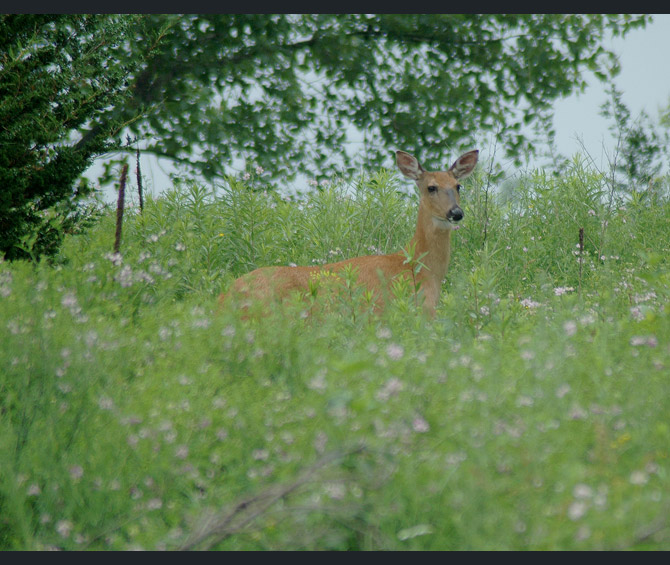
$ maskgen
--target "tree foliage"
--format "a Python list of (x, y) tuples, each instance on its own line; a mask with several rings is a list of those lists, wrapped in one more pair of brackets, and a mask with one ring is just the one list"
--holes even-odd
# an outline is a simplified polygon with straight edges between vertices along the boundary
[[(390, 152), (400, 147), (418, 155), (430, 168), (444, 165), (453, 153), (490, 133), (516, 158), (534, 152), (527, 126), (549, 126), (554, 100), (586, 86), (586, 70), (603, 79), (617, 72), (616, 56), (601, 45), (607, 33), (623, 34), (650, 21), (650, 16), (611, 15), (337, 14), (192, 14), (188, 15), (2, 15), (0, 19), (0, 251), (9, 259), (55, 252), (63, 230), (71, 226), (79, 197), (90, 191), (85, 183), (76, 183), (93, 158), (112, 149), (122, 149), (124, 136), (140, 137), (144, 151), (167, 158), (211, 179), (231, 172), (234, 159), (242, 159), (243, 166), (260, 165), (272, 176), (290, 179), (298, 172), (327, 177), (344, 168), (388, 166)], [(347, 136), (352, 127), (360, 132), (364, 141), (345, 155)]]
[(667, 151), (670, 146), (670, 138), (662, 111), (658, 127), (645, 111), (641, 111), (635, 119), (623, 100), (623, 93), (611, 82), (608, 89), (609, 99), (601, 105), (601, 115), (612, 122), (609, 128), (616, 140), (615, 150), (611, 164), (613, 189), (622, 192), (636, 192), (649, 196), (657, 187), (659, 174), (663, 166), (663, 160), (668, 158)]
[(131, 129), (146, 140), (145, 151), (193, 166), (208, 178), (229, 172), (233, 159), (242, 157), (247, 165), (257, 163), (276, 176), (290, 177), (297, 171), (328, 175), (341, 168), (348, 127), (355, 127), (365, 139), (346, 162), (350, 168), (388, 164), (390, 152), (400, 147), (418, 153), (426, 163), (444, 164), (451, 153), (490, 132), (517, 158), (533, 151), (525, 126), (550, 124), (554, 100), (586, 87), (586, 70), (602, 79), (618, 70), (615, 56), (601, 45), (606, 33), (623, 34), (650, 21), (650, 16), (609, 15), (511, 14), (478, 15), (474, 14), (373, 15), (367, 14), (211, 14), (199, 15), (149, 15), (148, 27), (157, 29), (169, 20), (172, 24), (156, 55), (134, 81), (132, 104), (109, 111), (106, 120), (120, 113), (127, 117), (141, 107), (152, 108), (146, 119), (133, 123)]
[[(80, 15), (1, 15), (0, 20), (0, 257), (12, 259), (54, 254), (64, 231), (70, 229), (81, 214), (77, 202), (92, 189), (84, 182), (76, 183), (94, 157), (119, 145), (113, 140), (133, 116), (128, 111), (103, 121), (96, 121), (104, 110), (122, 105), (128, 89), (131, 70), (139, 65), (140, 51), (131, 60), (120, 51), (127, 48), (123, 43), (141, 21), (136, 16)], [(94, 122), (98, 124), (96, 130), (83, 141), (79, 132)]]

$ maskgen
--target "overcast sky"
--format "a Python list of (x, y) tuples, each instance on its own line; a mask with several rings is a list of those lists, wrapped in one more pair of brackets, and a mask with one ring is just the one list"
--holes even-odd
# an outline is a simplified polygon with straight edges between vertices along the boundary
[[(621, 73), (615, 78), (616, 87), (623, 92), (622, 98), (635, 118), (642, 109), (656, 122), (659, 108), (666, 108), (670, 102), (670, 14), (657, 14), (647, 28), (630, 31), (625, 38), (612, 39), (604, 45), (620, 56)], [(599, 115), (600, 107), (607, 99), (606, 86), (594, 77), (589, 79), (589, 85), (583, 94), (575, 95), (557, 102), (555, 108), (556, 145), (559, 152), (568, 157), (582, 150), (575, 136), (582, 138), (586, 149), (599, 166), (606, 163), (603, 152), (603, 142), (609, 152), (614, 144), (607, 128), (612, 123)]]
[[(670, 14), (657, 14), (647, 28), (630, 31), (625, 38), (612, 38), (604, 45), (620, 56), (621, 73), (615, 79), (616, 87), (623, 92), (623, 101), (630, 110), (633, 118), (643, 109), (653, 120), (657, 120), (659, 108), (667, 107), (670, 102)], [(608, 130), (609, 122), (599, 115), (600, 107), (607, 99), (606, 86), (594, 77), (589, 77), (589, 84), (584, 93), (574, 95), (555, 103), (556, 146), (559, 152), (567, 158), (583, 151), (578, 139), (582, 140), (586, 149), (598, 166), (607, 167), (606, 151), (611, 154), (614, 143)], [(142, 160), (142, 171), (148, 182), (150, 190), (155, 194), (170, 183), (166, 173), (172, 168), (166, 163), (162, 165), (149, 155), (143, 155)], [(113, 190), (106, 190), (105, 200), (113, 201), (115, 194)], [(98, 164), (93, 170), (97, 172), (102, 169)], [(510, 172), (508, 165), (505, 169)]]

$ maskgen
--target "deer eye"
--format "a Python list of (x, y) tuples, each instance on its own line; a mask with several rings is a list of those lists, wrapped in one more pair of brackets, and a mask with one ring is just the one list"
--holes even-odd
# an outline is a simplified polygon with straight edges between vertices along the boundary
[(459, 193), (462, 187), (460, 184), (457, 184), (456, 188)]
[(438, 189), (438, 187), (433, 185), (429, 186), (428, 185), (428, 189), (429, 193), (433, 193), (437, 191)]

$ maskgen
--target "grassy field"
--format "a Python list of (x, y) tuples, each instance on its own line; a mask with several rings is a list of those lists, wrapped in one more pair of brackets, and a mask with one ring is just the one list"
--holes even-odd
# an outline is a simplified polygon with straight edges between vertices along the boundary
[(85, 233), (69, 236), (56, 264), (0, 263), (0, 549), (446, 549), (670, 549), (670, 229), (670, 203), (664, 194), (611, 194), (606, 179), (576, 159), (560, 178), (540, 171), (524, 177), (505, 199), (493, 196), (481, 171), (466, 181), (461, 197), (466, 219), (453, 238), (452, 261), (435, 320), (425, 320), (410, 293), (401, 293), (380, 318), (367, 313), (359, 288), (346, 289), (323, 314), (305, 318), (299, 302), (260, 320), (242, 320), (233, 312), (218, 310), (216, 296), (236, 277), (261, 265), (318, 264), (364, 254), (397, 251), (415, 231), (416, 203), (410, 184), (385, 171), (290, 199), (265, 189), (259, 177), (212, 188), (184, 180), (139, 210), (127, 210), (120, 255), (112, 254), (115, 214), (109, 209)]

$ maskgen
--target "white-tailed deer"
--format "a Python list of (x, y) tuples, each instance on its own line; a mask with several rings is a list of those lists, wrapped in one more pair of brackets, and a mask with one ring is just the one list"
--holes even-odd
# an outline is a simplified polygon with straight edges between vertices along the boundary
[(357, 272), (357, 281), (373, 292), (378, 309), (384, 306), (384, 297), (389, 297), (388, 286), (397, 277), (409, 278), (418, 283), (423, 300), (424, 310), (433, 317), (439, 299), (442, 282), (446, 274), (450, 258), (451, 232), (463, 217), (459, 193), (461, 187), (459, 182), (471, 174), (478, 160), (478, 149), (464, 154), (456, 160), (448, 171), (432, 172), (425, 170), (415, 157), (403, 151), (396, 151), (397, 165), (405, 177), (416, 181), (420, 195), (416, 232), (407, 247), (422, 264), (417, 274), (412, 263), (407, 261), (408, 252), (402, 251), (387, 255), (362, 256), (326, 265), (311, 267), (287, 267), (279, 266), (259, 268), (235, 280), (228, 294), (219, 296), (222, 303), (233, 297), (242, 308), (246, 308), (256, 301), (281, 300), (294, 291), (307, 292), (310, 288), (310, 281), (324, 272), (338, 273), (349, 265)]

